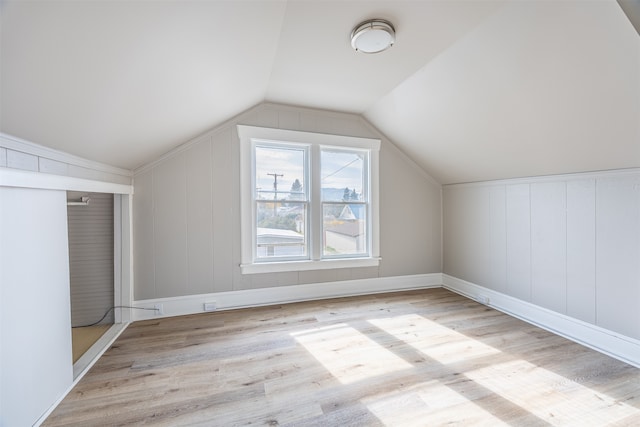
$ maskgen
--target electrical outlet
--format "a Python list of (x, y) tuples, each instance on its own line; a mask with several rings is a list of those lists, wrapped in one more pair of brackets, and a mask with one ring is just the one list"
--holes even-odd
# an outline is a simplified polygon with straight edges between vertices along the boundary
[(163, 303), (155, 303), (154, 306), (155, 312), (154, 312), (156, 316), (160, 315), (164, 315)]
[(205, 302), (203, 305), (204, 311), (214, 311), (217, 309), (217, 305), (215, 301), (213, 302)]

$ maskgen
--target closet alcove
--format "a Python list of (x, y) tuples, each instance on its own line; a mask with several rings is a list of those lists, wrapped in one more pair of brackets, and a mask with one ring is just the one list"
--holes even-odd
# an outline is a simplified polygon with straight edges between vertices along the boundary
[(106, 193), (69, 192), (67, 197), (70, 291), (73, 358), (73, 364), (114, 324), (114, 195)]

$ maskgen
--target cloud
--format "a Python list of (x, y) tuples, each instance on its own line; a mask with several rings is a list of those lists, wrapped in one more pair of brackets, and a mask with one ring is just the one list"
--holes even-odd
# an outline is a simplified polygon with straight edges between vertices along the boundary
[[(260, 147), (256, 148), (256, 187), (264, 191), (272, 191), (274, 187), (274, 176), (269, 174), (283, 175), (277, 177), (278, 187), (278, 192), (288, 192), (296, 178), (302, 183), (304, 189), (307, 190), (305, 180), (305, 154), (304, 149), (273, 147)], [(323, 150), (321, 156), (321, 188), (345, 188), (355, 189), (359, 193), (363, 191), (364, 157), (362, 153), (350, 151), (337, 151)]]

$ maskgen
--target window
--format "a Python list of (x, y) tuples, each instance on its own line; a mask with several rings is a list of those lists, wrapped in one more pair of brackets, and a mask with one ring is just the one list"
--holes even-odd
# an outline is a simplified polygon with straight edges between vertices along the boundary
[(238, 130), (241, 143), (241, 265), (243, 274), (348, 267), (375, 266), (379, 264), (377, 179), (379, 140), (247, 126), (239, 125)]
[(320, 191), (322, 203), (322, 235), (323, 239), (322, 256), (328, 258), (351, 256), (369, 256), (369, 245), (367, 221), (369, 208), (368, 150), (342, 149), (320, 146), (320, 166), (321, 172)]
[(308, 220), (309, 194), (307, 177), (309, 152), (308, 147), (291, 144), (275, 143), (267, 141), (255, 141), (253, 148), (253, 182), (254, 194), (252, 202), (255, 214), (254, 261), (307, 259), (309, 254), (308, 245)]

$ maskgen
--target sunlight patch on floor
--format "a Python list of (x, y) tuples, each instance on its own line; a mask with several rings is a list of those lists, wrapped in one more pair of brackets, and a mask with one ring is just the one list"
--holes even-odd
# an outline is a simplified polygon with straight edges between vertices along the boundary
[[(630, 406), (555, 373), (521, 359), (489, 366), (464, 373), (468, 378), (546, 421), (552, 425), (577, 425), (581, 426), (590, 425), (603, 425), (620, 420), (628, 416), (640, 413), (639, 409)], [(591, 420), (589, 424), (585, 424), (585, 419)]]
[(451, 329), (416, 314), (408, 314), (394, 317), (368, 320), (368, 322), (390, 334), (430, 357), (445, 365), (501, 353), (498, 349), (468, 337)]
[(422, 383), (401, 391), (396, 391), (372, 398), (363, 399), (362, 402), (384, 425), (420, 426), (431, 425), (442, 425), (449, 424), (454, 425), (493, 426), (507, 426), (504, 422), (455, 391), (438, 381), (431, 381), (427, 383)]
[(295, 339), (321, 363), (330, 371), (332, 375), (342, 383), (347, 384), (405, 369), (409, 369), (413, 366), (347, 324), (337, 324), (330, 327), (307, 330), (291, 334)]

